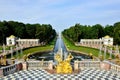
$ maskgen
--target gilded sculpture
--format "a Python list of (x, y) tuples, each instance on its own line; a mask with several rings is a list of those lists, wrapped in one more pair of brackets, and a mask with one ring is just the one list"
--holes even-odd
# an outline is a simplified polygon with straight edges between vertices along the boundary
[(3, 66), (7, 65), (6, 60), (6, 55), (2, 55), (0, 61), (0, 65), (5, 65)]
[(71, 59), (73, 59), (73, 56), (70, 54), (72, 53), (70, 53), (65, 60), (62, 60), (61, 56), (59, 55), (61, 54), (56, 54), (55, 56), (55, 60), (57, 60), (58, 64), (56, 67), (56, 73), (61, 74), (70, 74), (74, 71), (72, 71), (72, 67), (70, 63)]

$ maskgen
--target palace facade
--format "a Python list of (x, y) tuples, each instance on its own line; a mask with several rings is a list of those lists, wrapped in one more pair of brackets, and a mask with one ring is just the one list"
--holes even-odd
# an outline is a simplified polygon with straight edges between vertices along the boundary
[(79, 43), (78, 44), (78, 45), (90, 47), (96, 48), (102, 45), (111, 46), (113, 46), (113, 38), (107, 35), (108, 36), (103, 37), (99, 39), (81, 39)]
[(18, 44), (19, 46), (23, 45), (21, 46), (38, 46), (40, 44), (39, 39), (22, 39), (18, 38), (13, 35), (11, 35), (11, 36), (6, 38), (6, 44), (9, 46)]

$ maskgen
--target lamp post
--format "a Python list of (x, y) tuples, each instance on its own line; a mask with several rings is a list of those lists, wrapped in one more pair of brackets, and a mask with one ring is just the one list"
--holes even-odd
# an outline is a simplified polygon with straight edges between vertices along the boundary
[(10, 64), (14, 64), (15, 63), (15, 59), (13, 57), (13, 49), (11, 45), (11, 61), (12, 63)]
[(20, 49), (20, 55), (22, 56), (23, 51), (22, 50), (23, 48), (21, 44)]
[(16, 45), (16, 54), (18, 60), (18, 45)]
[(100, 57), (102, 55), (101, 50), (102, 50), (102, 46), (100, 44), (99, 56)]
[(5, 48), (5, 44), (3, 44), (3, 53), (6, 53)]
[(11, 60), (13, 57), (13, 49), (11, 45)]
[(106, 58), (106, 45), (104, 48), (104, 61)]
[(112, 48), (109, 50), (111, 50), (110, 53), (110, 59), (112, 59)]

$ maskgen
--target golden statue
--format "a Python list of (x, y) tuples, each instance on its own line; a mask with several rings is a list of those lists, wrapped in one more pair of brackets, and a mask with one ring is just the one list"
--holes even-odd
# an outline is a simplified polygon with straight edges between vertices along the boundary
[(73, 55), (72, 57), (71, 52), (64, 61), (63, 59), (62, 61), (60, 54), (56, 54), (55, 57), (55, 58), (58, 62), (58, 65), (56, 67), (56, 72), (62, 74), (71, 74), (72, 72), (72, 66), (70, 64), (71, 59), (73, 59)]
[(7, 65), (6, 60), (6, 55), (4, 55), (3, 60), (3, 65)]
[(13, 56), (11, 59), (11, 64), (14, 64), (15, 62), (15, 58)]
[(25, 62), (30, 59), (28, 57), (32, 54), (30, 53), (29, 53), (25, 55), (24, 54), (23, 58)]
[(23, 58), (26, 63), (27, 60), (27, 55), (24, 55)]
[(6, 55), (2, 55), (1, 57), (0, 64), (3, 65), (7, 65), (6, 60)]

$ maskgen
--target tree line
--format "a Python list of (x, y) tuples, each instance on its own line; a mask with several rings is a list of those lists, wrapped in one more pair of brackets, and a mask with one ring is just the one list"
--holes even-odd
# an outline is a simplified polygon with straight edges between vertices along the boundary
[(98, 39), (103, 37), (107, 35), (108, 35), (114, 38), (114, 44), (116, 44), (120, 45), (120, 22), (117, 22), (112, 25), (110, 25), (102, 26), (101, 24), (97, 24), (93, 25), (92, 26), (88, 25), (74, 24), (76, 25), (69, 27), (71, 28), (66, 29), (62, 32), (63, 36), (67, 37), (68, 38), (74, 42), (79, 42), (81, 38), (82, 39)]
[(25, 24), (21, 22), (11, 21), (0, 21), (0, 44), (3, 45), (1, 44), (6, 43), (6, 37), (10, 37), (8, 36), (13, 35), (19, 38), (28, 39), (40, 39), (40, 42), (44, 42), (47, 43), (53, 39), (56, 35), (56, 31), (54, 30), (50, 24)]

